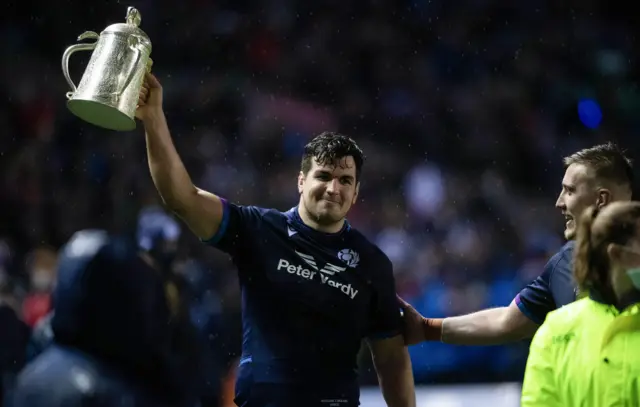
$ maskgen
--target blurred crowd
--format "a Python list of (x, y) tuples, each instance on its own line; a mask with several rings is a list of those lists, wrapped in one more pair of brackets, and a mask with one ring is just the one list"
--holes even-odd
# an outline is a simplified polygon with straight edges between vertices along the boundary
[[(349, 220), (377, 243), (394, 262), (398, 292), (430, 318), (465, 313), (489, 306), (508, 304), (520, 288), (540, 273), (548, 257), (561, 246), (562, 219), (553, 207), (563, 173), (562, 156), (607, 139), (616, 141), (633, 151), (640, 144), (633, 136), (640, 123), (637, 72), (634, 31), (611, 14), (604, 15), (598, 2), (587, 1), (570, 10), (540, 0), (514, 5), (492, 0), (443, 1), (409, 0), (302, 1), (298, 0), (161, 2), (144, 0), (129, 2), (142, 12), (142, 27), (153, 41), (154, 70), (164, 87), (166, 111), (175, 143), (196, 184), (234, 201), (287, 210), (297, 202), (296, 181), (302, 147), (314, 135), (324, 130), (337, 130), (355, 138), (367, 154), (359, 201)], [(148, 173), (142, 130), (115, 134), (81, 122), (66, 110), (64, 95), (69, 90), (59, 66), (62, 53), (84, 30), (102, 31), (108, 24), (123, 22), (127, 5), (115, 2), (83, 3), (76, 1), (49, 3), (30, 0), (11, 4), (0, 18), (3, 41), (0, 83), (0, 301), (11, 305), (30, 328), (50, 311), (50, 291), (55, 280), (57, 249), (78, 229), (90, 227), (138, 235), (140, 245), (157, 233), (178, 246), (169, 268), (195, 286), (191, 298), (191, 320), (206, 333), (224, 370), (234, 362), (240, 348), (239, 299), (234, 269), (225, 255), (205, 247), (162, 210)], [(519, 380), (527, 345), (456, 348), (435, 343), (415, 346), (411, 350), (417, 380), (425, 382)], [(577, 103), (584, 98), (596, 101), (603, 113), (602, 123), (581, 123)], [(89, 55), (73, 55), (71, 75), (78, 82)]]

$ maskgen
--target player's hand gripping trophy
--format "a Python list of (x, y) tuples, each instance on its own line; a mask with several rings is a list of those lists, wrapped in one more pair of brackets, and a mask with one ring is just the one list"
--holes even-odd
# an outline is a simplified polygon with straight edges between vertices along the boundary
[(161, 85), (155, 76), (151, 73), (146, 73), (142, 86), (139, 93), (138, 104), (138, 108), (135, 113), (136, 117), (145, 123), (152, 122), (157, 119), (163, 114), (162, 109), (163, 97)]

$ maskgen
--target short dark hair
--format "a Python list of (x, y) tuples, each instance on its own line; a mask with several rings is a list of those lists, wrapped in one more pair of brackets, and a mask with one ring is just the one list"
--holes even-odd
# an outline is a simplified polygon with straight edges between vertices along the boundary
[(581, 150), (562, 159), (566, 168), (573, 164), (581, 164), (586, 166), (593, 170), (596, 178), (608, 180), (618, 184), (627, 185), (631, 188), (633, 184), (634, 180), (632, 160), (626, 156), (626, 152), (613, 142), (609, 142)]
[(312, 167), (313, 160), (315, 159), (319, 165), (329, 165), (334, 164), (338, 160), (352, 155), (356, 168), (356, 180), (359, 180), (362, 169), (365, 159), (363, 152), (353, 139), (345, 135), (334, 132), (323, 132), (311, 140), (304, 148), (301, 164), (301, 171), (306, 175)]

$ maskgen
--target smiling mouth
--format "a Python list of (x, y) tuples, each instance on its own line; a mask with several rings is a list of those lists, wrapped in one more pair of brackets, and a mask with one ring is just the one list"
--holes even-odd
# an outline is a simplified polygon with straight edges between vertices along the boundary
[(571, 215), (565, 214), (564, 215), (566, 223), (566, 226), (569, 226), (570, 223), (574, 221), (574, 219)]

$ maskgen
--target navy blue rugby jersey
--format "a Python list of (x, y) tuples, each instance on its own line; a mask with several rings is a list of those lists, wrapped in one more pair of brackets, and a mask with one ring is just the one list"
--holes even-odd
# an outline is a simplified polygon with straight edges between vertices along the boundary
[(573, 256), (575, 241), (569, 241), (546, 264), (543, 273), (523, 289), (515, 298), (516, 303), (523, 314), (533, 321), (539, 324), (543, 323), (548, 313), (558, 308), (575, 301), (578, 291), (573, 276)]
[(325, 386), (331, 383), (355, 384), (357, 377), (357, 355), (363, 338), (388, 338), (401, 334), (401, 318), (395, 295), (395, 284), (391, 262), (381, 250), (346, 222), (341, 231), (331, 234), (319, 232), (305, 225), (298, 214), (297, 207), (285, 212), (251, 206), (239, 206), (223, 200), (223, 219), (216, 235), (206, 242), (231, 255), (238, 270), (242, 296), (243, 349), (239, 376), (255, 383), (298, 383), (310, 385)]

